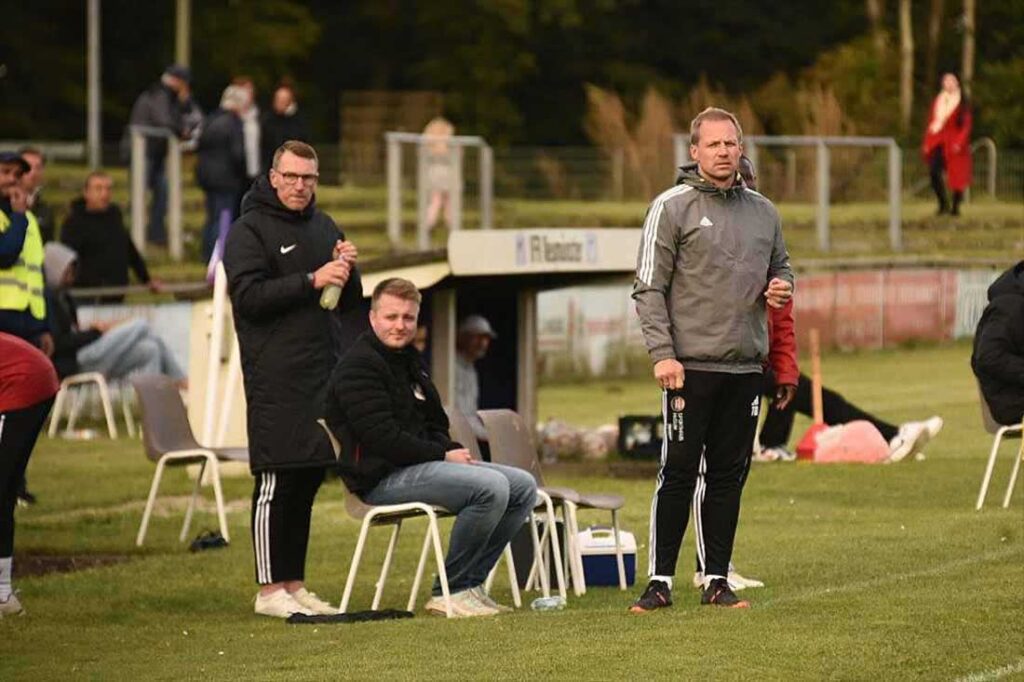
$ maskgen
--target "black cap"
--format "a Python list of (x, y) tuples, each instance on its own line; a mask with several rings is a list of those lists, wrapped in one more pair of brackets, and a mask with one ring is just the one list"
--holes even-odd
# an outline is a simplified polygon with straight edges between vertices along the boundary
[(173, 64), (164, 69), (164, 74), (179, 78), (189, 84), (191, 80), (191, 73), (189, 68), (183, 65), (177, 64)]
[(19, 166), (22, 173), (25, 173), (31, 171), (31, 166), (21, 155), (16, 152), (10, 151), (0, 152), (0, 164), (15, 164)]

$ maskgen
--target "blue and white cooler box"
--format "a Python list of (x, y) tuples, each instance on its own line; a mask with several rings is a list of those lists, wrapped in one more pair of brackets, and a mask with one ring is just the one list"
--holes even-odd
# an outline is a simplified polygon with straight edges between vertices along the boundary
[[(618, 572), (616, 559), (614, 531), (610, 526), (591, 526), (578, 533), (577, 541), (582, 559), (585, 579), (587, 586), (618, 586)], [(636, 564), (636, 542), (633, 533), (620, 529), (619, 533), (627, 584), (632, 586), (635, 582)]]

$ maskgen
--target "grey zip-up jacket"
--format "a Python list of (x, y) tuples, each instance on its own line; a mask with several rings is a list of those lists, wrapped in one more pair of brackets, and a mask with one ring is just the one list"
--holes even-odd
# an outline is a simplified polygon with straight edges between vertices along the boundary
[(645, 342), (652, 362), (675, 357), (687, 368), (730, 373), (761, 372), (768, 350), (765, 290), (770, 279), (776, 277), (794, 283), (777, 210), (767, 198), (745, 186), (741, 178), (727, 191), (717, 188), (698, 174), (696, 163), (683, 166), (678, 184), (655, 198), (648, 210), (640, 242), (633, 294)]

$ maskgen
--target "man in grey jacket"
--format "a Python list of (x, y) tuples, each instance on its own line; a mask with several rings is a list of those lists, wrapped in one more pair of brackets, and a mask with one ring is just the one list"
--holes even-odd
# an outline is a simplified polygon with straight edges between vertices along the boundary
[(650, 524), (649, 585), (630, 610), (642, 613), (671, 605), (672, 581), (692, 499), (698, 555), (704, 577), (703, 604), (746, 608), (749, 603), (736, 597), (727, 581), (743, 486), (748, 472), (760, 403), (762, 365), (768, 351), (766, 306), (783, 307), (793, 294), (793, 278), (776, 208), (765, 197), (746, 187), (737, 170), (742, 148), (742, 130), (733, 113), (709, 107), (692, 120), (690, 155), (697, 162), (683, 168), (679, 184), (657, 196), (648, 209), (641, 238), (633, 294), (656, 380), (661, 388), (665, 435)]

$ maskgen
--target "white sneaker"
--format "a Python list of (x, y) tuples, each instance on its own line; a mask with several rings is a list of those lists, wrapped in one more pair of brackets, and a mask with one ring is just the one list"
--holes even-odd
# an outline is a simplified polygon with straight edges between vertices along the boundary
[(321, 615), (335, 615), (339, 613), (339, 609), (330, 605), (329, 603), (321, 599), (314, 593), (303, 587), (296, 591), (289, 594), (297, 603), (316, 614)]
[(909, 455), (918, 452), (929, 439), (928, 430), (924, 422), (908, 422), (901, 425), (897, 434), (889, 443), (890, 450), (887, 462), (899, 462)]
[(928, 431), (929, 439), (934, 438), (942, 429), (944, 425), (944, 421), (941, 417), (936, 415), (924, 421), (926, 430)]
[(484, 605), (497, 610), (498, 612), (503, 613), (513, 612), (514, 608), (506, 605), (500, 604), (493, 600), (485, 590), (483, 585), (480, 585), (471, 589), (478, 600)]
[(287, 618), (293, 614), (316, 615), (314, 611), (306, 607), (294, 599), (292, 595), (282, 588), (268, 595), (257, 594), (254, 610), (256, 614), (279, 618)]
[(15, 615), (20, 615), (24, 613), (24, 609), (22, 605), (14, 592), (12, 592), (6, 600), (0, 600), (0, 617)]
[(772, 447), (764, 448), (753, 455), (753, 461), (760, 462), (791, 461), (795, 460), (796, 456), (784, 447)]
[[(764, 583), (758, 580), (744, 577), (734, 570), (729, 570), (727, 578), (728, 584), (733, 591), (740, 591), (747, 588), (763, 587)], [(696, 589), (704, 589), (704, 574), (698, 571), (694, 573), (693, 580), (693, 584)]]
[[(467, 589), (450, 594), (452, 613), (454, 617), (461, 618), (496, 615), (499, 611), (495, 608), (490, 607), (479, 601), (471, 589)], [(446, 616), (445, 601), (443, 595), (439, 595), (428, 600), (424, 607), (426, 611), (432, 614)]]

